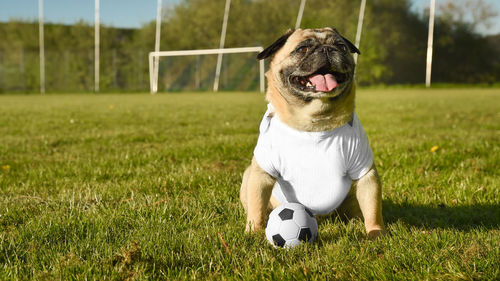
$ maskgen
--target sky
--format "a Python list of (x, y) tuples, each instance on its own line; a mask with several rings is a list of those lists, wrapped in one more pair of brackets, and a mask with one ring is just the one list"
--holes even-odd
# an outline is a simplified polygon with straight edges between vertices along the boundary
[[(100, 23), (109, 26), (129, 28), (137, 28), (150, 21), (155, 19), (156, 15), (157, 0), (100, 0)], [(45, 22), (70, 24), (82, 20), (91, 23), (94, 21), (94, 0), (43, 0), (44, 4), (44, 20)], [(0, 0), (0, 22), (4, 22), (11, 19), (38, 20), (38, 0)], [(487, 30), (483, 28), (478, 31), (484, 34), (496, 34), (500, 33), (500, 15), (495, 19), (491, 28)], [(429, 6), (429, 0), (412, 0), (414, 11), (420, 11)], [(494, 7), (498, 14), (500, 14), (500, 0), (485, 0)], [(163, 0), (163, 5), (173, 5), (181, 0)], [(304, 13), (307, 13), (307, 5)]]

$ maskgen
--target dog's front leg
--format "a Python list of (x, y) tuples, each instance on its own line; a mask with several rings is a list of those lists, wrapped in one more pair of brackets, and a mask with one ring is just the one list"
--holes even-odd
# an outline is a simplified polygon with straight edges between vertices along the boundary
[(240, 199), (247, 213), (246, 231), (253, 232), (263, 227), (266, 218), (271, 195), (273, 187), (276, 181), (276, 179), (271, 176), (262, 169), (257, 163), (254, 157), (251, 164), (247, 169), (244, 174), (240, 192)]
[(369, 237), (375, 238), (385, 233), (385, 229), (382, 216), (382, 188), (378, 174), (375, 165), (373, 165), (369, 172), (365, 174), (362, 178), (357, 181), (356, 186), (356, 195), (364, 220), (366, 230)]

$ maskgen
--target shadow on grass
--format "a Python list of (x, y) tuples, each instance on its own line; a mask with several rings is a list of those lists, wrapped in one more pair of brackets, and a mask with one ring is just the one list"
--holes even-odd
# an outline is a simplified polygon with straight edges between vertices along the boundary
[(384, 220), (386, 224), (394, 223), (400, 221), (416, 227), (453, 229), (462, 230), (469, 230), (480, 227), (490, 230), (500, 228), (500, 204), (455, 205), (449, 206), (443, 204), (431, 205), (420, 205), (409, 203), (397, 203), (385, 200), (383, 203)]

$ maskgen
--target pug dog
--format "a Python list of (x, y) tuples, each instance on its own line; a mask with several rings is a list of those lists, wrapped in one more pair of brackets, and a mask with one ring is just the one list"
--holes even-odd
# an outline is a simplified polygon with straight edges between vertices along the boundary
[(354, 75), (355, 65), (352, 54), (361, 52), (335, 29), (327, 27), (320, 29), (302, 29), (290, 30), (256, 56), (259, 60), (271, 58), (270, 68), (266, 73), (268, 84), (266, 95), (268, 107), (260, 125), (260, 133), (250, 166), (244, 172), (240, 192), (240, 199), (247, 215), (246, 230), (251, 233), (262, 229), (270, 212), (280, 204), (286, 202), (299, 202), (316, 215), (327, 215), (335, 212), (346, 218), (363, 218), (367, 234), (371, 239), (385, 233), (382, 215), (382, 189), (367, 137), (355, 112), (355, 90)]

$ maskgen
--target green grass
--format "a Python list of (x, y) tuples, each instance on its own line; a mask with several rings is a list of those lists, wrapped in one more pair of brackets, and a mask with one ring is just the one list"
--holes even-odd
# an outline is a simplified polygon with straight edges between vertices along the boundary
[(257, 137), (259, 122), (265, 110), (263, 95), (251, 93), (198, 94), (62, 95), (0, 96), (0, 279), (73, 280), (215, 279), (278, 280), (290, 279), (393, 280), (448, 280), (469, 279), (498, 280), (500, 276), (500, 89), (425, 90), (421, 89), (391, 90), (359, 90), (357, 104), (357, 112), (370, 139), (384, 187), (384, 218), (390, 234), (373, 242), (366, 239), (361, 221), (344, 223), (336, 218), (320, 220), (319, 241), (289, 251), (274, 249), (261, 235), (244, 234), (245, 214), (238, 201), (239, 186), (243, 170), (249, 163)]

